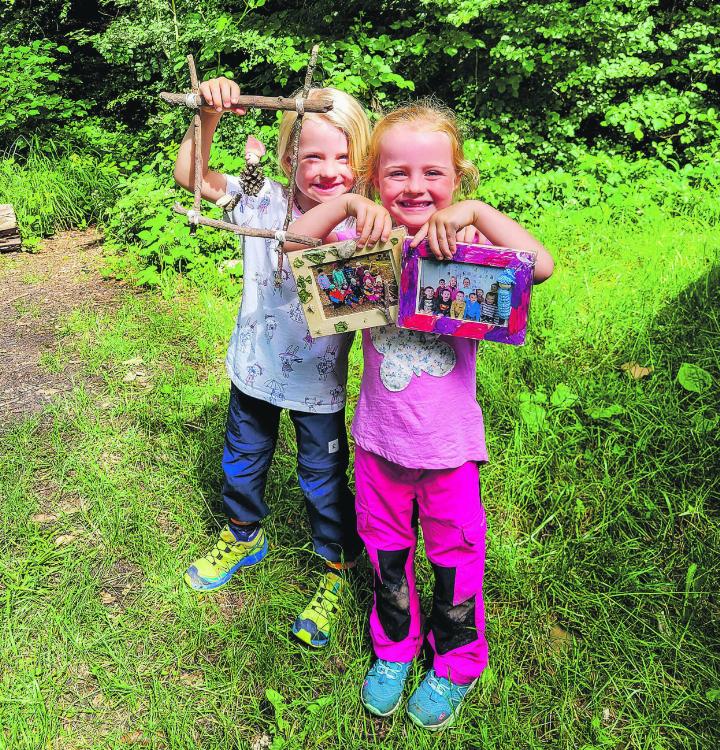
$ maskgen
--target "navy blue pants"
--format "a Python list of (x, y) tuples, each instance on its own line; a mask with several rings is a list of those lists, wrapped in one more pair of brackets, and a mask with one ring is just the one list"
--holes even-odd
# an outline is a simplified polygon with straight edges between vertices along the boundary
[[(348, 446), (343, 410), (332, 413), (310, 413), (290, 410), (289, 415), (296, 430), (299, 485), (306, 499), (315, 552), (330, 562), (349, 562), (355, 560), (362, 548), (357, 534), (354, 501), (347, 482)], [(264, 499), (266, 481), (278, 435), (281, 408), (243, 393), (233, 383), (231, 391), (222, 464), (225, 477), (223, 488), (224, 509), (227, 516), (243, 522), (258, 522), (268, 515), (269, 509)]]

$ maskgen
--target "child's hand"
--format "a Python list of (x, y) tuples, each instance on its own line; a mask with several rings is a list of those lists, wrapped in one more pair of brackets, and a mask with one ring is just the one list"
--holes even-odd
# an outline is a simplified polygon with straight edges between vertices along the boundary
[(370, 200), (359, 195), (349, 194), (347, 200), (347, 209), (349, 214), (356, 217), (356, 226), (359, 236), (356, 241), (357, 247), (361, 248), (367, 245), (375, 245), (379, 240), (386, 242), (392, 229), (392, 219), (386, 209)]
[(204, 82), (200, 84), (199, 89), (206, 102), (206, 106), (201, 107), (202, 111), (216, 113), (222, 113), (225, 109), (239, 115), (243, 115), (247, 112), (245, 108), (237, 106), (238, 98), (240, 94), (240, 87), (236, 82), (224, 77), (218, 77)]
[(492, 244), (475, 226), (469, 225), (458, 231), (456, 235), (456, 242), (468, 244)]
[(459, 202), (436, 212), (426, 224), (421, 227), (412, 240), (410, 247), (416, 247), (423, 239), (427, 238), (430, 251), (438, 260), (451, 259), (456, 251), (457, 234), (459, 230), (473, 224), (473, 213), (468, 208), (465, 202)]

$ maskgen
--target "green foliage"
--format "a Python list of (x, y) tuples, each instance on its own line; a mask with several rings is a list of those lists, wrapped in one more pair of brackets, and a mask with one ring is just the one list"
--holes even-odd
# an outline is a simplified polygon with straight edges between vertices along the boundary
[(720, 187), (720, 159), (713, 155), (695, 164), (680, 165), (673, 161), (664, 163), (657, 159), (637, 157), (629, 159), (617, 154), (589, 152), (577, 146), (570, 149), (563, 159), (550, 168), (543, 169), (542, 165), (511, 147), (501, 148), (486, 140), (465, 141), (465, 153), (480, 169), (480, 184), (474, 195), (523, 220), (531, 221), (545, 210), (560, 207), (569, 210), (583, 209), (588, 217), (599, 219), (613, 218), (633, 221), (649, 210), (673, 216), (692, 214), (710, 222), (720, 219), (720, 203), (716, 200)]
[(46, 40), (35, 40), (27, 45), (3, 45), (0, 51), (0, 88), (3, 92), (5, 105), (0, 110), (0, 143), (8, 144), (20, 135), (41, 127), (44, 132), (49, 132), (71, 120), (85, 117), (92, 102), (85, 99), (71, 99), (63, 95), (63, 86), (67, 87), (70, 64), (62, 59), (70, 53), (68, 47)]
[(703, 1), (671, 6), (652, 0), (629, 4), (615, 0), (576, 4), (561, 0), (545, 3), (424, 0), (420, 5), (404, 0), (387, 0), (370, 9), (353, 2), (341, 7), (326, 0), (314, 4), (269, 2), (205, 2), (201, 12), (193, 0), (178, 0), (170, 5), (160, 0), (143, 0), (133, 6), (135, 13), (121, 13), (100, 33), (85, 36), (111, 67), (131, 73), (127, 92), (122, 94), (148, 106), (148, 113), (157, 108), (133, 81), (177, 88), (185, 84), (184, 54), (193, 50), (204, 75), (235, 75), (244, 87), (265, 93), (297, 85), (312, 41), (322, 42), (321, 76), (327, 84), (339, 86), (373, 106), (392, 104), (412, 93), (435, 93), (462, 112), (473, 129), (495, 142), (529, 152), (546, 162), (578, 143), (669, 158), (708, 149), (718, 140), (718, 77), (720, 57), (712, 41), (720, 32), (718, 10)]
[(233, 234), (200, 226), (193, 237), (185, 219), (171, 210), (173, 203), (178, 200), (188, 205), (191, 199), (187, 192), (176, 188), (169, 175), (172, 171), (172, 162), (164, 151), (155, 160), (141, 169), (119, 178), (118, 186), (121, 197), (116, 202), (105, 226), (108, 250), (116, 250), (117, 256), (109, 268), (116, 276), (132, 272), (137, 284), (162, 285), (176, 272), (186, 274), (198, 284), (215, 283), (231, 279), (242, 273), (242, 265), (236, 265), (224, 272), (220, 271), (222, 262), (240, 255), (238, 239)]

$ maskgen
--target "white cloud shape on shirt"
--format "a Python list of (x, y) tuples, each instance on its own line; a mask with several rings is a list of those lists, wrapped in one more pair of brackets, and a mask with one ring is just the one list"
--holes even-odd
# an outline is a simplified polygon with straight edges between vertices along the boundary
[(403, 329), (382, 326), (371, 330), (371, 340), (376, 350), (384, 356), (380, 369), (380, 378), (386, 388), (391, 391), (396, 392), (404, 390), (410, 383), (413, 375), (420, 376), (423, 372), (436, 377), (443, 377), (452, 371), (456, 363), (456, 352), (437, 335)]

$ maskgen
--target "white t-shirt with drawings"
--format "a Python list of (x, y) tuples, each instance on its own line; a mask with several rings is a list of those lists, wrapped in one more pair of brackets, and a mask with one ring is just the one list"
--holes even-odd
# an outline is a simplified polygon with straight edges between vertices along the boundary
[[(243, 254), (244, 284), (240, 309), (226, 359), (226, 366), (229, 377), (242, 392), (281, 407), (306, 412), (330, 413), (344, 409), (346, 393), (347, 358), (354, 334), (341, 334), (312, 339), (298, 296), (294, 279), (285, 258), (281, 287), (274, 284), (277, 271), (277, 241), (268, 239), (245, 237)], [(288, 196), (286, 188), (267, 178), (258, 196), (243, 195), (229, 218), (236, 225), (281, 230), (286, 215)], [(238, 178), (227, 175), (227, 190), (229, 194), (243, 193)]]

